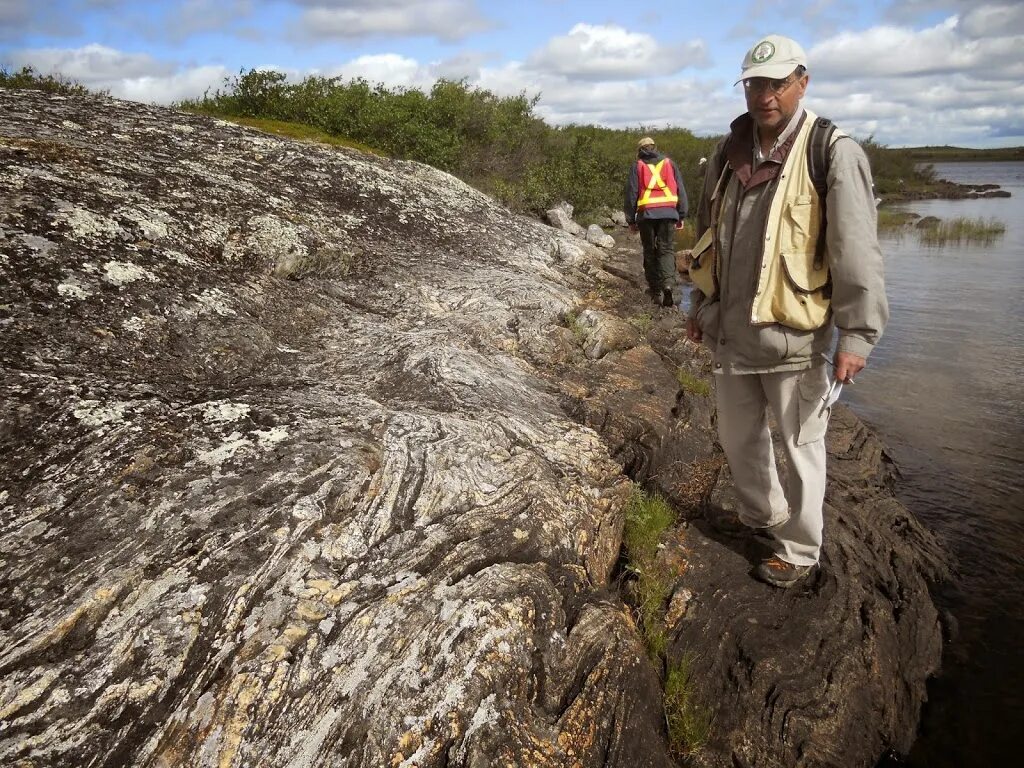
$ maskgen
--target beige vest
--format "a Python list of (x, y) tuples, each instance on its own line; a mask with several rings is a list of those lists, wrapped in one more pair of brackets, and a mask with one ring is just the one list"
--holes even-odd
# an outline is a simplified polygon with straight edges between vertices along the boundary
[[(754, 297), (750, 321), (754, 325), (778, 323), (798, 330), (814, 330), (828, 323), (830, 313), (828, 256), (826, 251), (820, 263), (815, 260), (817, 240), (821, 223), (820, 202), (809, 173), (807, 159), (807, 144), (816, 115), (807, 110), (806, 117), (781, 170), (770, 207), (761, 262), (767, 267), (759, 270), (760, 277)], [(717, 211), (724, 192), (725, 168), (711, 199), (712, 216), (711, 225), (694, 247), (690, 271), (691, 279), (706, 296), (716, 297), (721, 269), (717, 257)], [(833, 141), (842, 134), (836, 130)]]

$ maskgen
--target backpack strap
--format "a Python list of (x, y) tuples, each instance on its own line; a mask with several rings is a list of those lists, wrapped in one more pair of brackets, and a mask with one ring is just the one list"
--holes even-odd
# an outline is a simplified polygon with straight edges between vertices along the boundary
[(827, 176), (829, 168), (833, 137), (836, 131), (836, 125), (827, 118), (817, 117), (813, 123), (807, 146), (808, 171), (819, 199), (821, 218), (815, 254), (815, 266), (820, 265), (824, 262), (826, 242), (827, 208)]

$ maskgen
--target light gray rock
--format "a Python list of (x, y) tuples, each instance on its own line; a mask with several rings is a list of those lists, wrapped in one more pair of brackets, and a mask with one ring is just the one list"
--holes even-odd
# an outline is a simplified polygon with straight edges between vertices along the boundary
[(628, 484), (595, 432), (569, 419), (542, 365), (558, 344), (541, 345), (599, 268), (595, 248), (509, 211), (447, 174), (416, 164), (282, 139), (205, 117), (135, 103), (0, 90), (0, 573), (0, 764), (25, 766), (618, 766), (668, 766), (658, 682), (628, 613), (607, 588), (617, 558)]
[(638, 345), (641, 339), (637, 330), (628, 323), (608, 313), (593, 309), (588, 309), (579, 314), (576, 322), (585, 335), (584, 352), (586, 357), (593, 360), (600, 359), (610, 352), (629, 349)]
[(586, 241), (603, 248), (612, 248), (616, 245), (614, 238), (604, 232), (601, 227), (596, 224), (591, 224), (586, 231)]
[(614, 224), (625, 228), (628, 224), (625, 213), (622, 211), (614, 211), (611, 215), (611, 219)]
[(583, 227), (572, 219), (573, 207), (564, 201), (546, 212), (546, 219), (552, 226), (575, 236), (581, 237), (585, 237), (586, 231)]

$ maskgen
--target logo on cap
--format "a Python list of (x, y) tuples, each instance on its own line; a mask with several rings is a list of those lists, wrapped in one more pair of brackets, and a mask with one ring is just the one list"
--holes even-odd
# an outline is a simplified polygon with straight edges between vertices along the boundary
[(775, 46), (771, 42), (766, 40), (758, 44), (753, 50), (751, 56), (751, 61), (755, 64), (760, 64), (765, 62), (772, 58), (776, 51)]

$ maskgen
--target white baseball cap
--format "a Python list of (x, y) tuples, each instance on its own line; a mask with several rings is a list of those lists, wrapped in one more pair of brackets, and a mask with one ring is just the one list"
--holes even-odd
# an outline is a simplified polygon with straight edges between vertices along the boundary
[(757, 42), (745, 55), (742, 66), (742, 71), (737, 83), (745, 79), (759, 77), (774, 79), (781, 79), (787, 77), (799, 66), (807, 67), (807, 57), (802, 47), (795, 41), (789, 38), (777, 35), (768, 35)]

